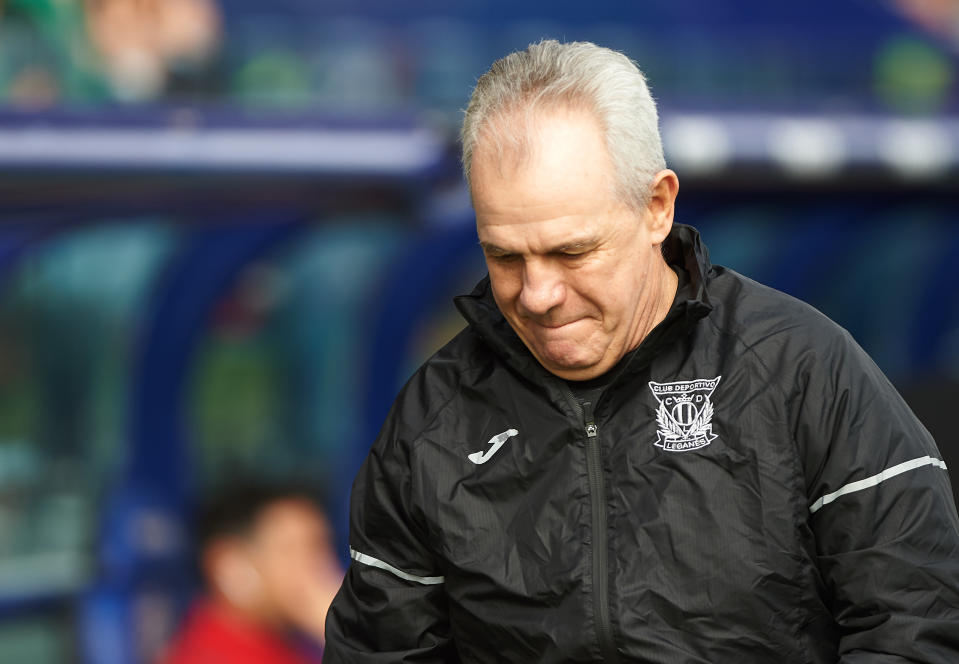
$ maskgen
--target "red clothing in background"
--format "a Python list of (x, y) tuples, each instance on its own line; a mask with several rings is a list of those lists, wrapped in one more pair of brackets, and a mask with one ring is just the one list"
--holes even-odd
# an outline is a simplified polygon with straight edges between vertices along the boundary
[(193, 606), (180, 632), (175, 638), (161, 664), (317, 664), (317, 660), (310, 659), (281, 635), (217, 607), (209, 602), (202, 601)]

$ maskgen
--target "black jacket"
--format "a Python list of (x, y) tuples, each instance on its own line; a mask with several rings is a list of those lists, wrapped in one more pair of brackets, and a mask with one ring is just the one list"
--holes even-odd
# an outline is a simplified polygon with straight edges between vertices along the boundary
[(456, 303), (470, 325), (422, 367), (405, 386), (354, 485), (351, 510), (351, 567), (328, 616), (326, 663), (475, 662), (826, 663), (959, 662), (959, 524), (946, 471), (935, 443), (872, 361), (843, 330), (809, 306), (721, 267), (712, 267), (694, 229), (677, 225), (664, 246), (668, 261), (681, 263), (690, 275), (693, 298), (678, 303), (632, 354), (626, 367), (593, 406), (581, 407), (566, 385), (538, 364), (496, 309), (487, 280)]

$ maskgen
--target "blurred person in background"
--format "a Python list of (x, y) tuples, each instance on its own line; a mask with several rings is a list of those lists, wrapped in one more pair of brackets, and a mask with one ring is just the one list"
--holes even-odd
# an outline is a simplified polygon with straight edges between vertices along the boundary
[(219, 45), (221, 34), (221, 15), (215, 0), (86, 0), (88, 31), (92, 42), (104, 60), (105, 73), (117, 98), (123, 101), (141, 101), (153, 99), (164, 93), (176, 98), (179, 86), (193, 86), (191, 79), (203, 80), (208, 74), (209, 64)]
[(199, 561), (207, 592), (193, 605), (180, 631), (160, 661), (164, 664), (305, 664), (318, 661), (324, 639), (324, 623), (329, 605), (344, 575), (335, 554), (328, 519), (306, 492), (252, 483), (234, 486), (215, 495), (202, 510), (199, 525)]
[[(756, 662), (953, 664), (959, 660), (959, 521), (945, 464), (933, 439), (851, 336), (812, 307), (712, 263), (696, 229), (673, 222), (679, 178), (665, 165), (655, 106), (639, 68), (624, 55), (589, 43), (544, 41), (497, 61), (476, 85), (462, 125), (463, 163), (489, 276), (456, 303), (469, 326), (422, 366), (404, 387), (354, 484), (351, 502), (351, 566), (328, 614), (326, 664), (389, 662)], [(883, 306), (880, 283), (874, 306)]]
[(115, 100), (132, 103), (153, 101), (159, 99), (202, 98), (218, 91), (217, 59), (222, 35), (222, 16), (216, 0), (0, 0), (0, 99), (18, 107), (35, 109), (80, 102)]

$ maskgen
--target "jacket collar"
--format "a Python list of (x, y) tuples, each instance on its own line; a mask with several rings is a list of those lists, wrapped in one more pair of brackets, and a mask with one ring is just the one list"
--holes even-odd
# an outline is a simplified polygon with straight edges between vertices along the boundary
[[(652, 358), (690, 331), (698, 321), (712, 310), (706, 287), (712, 271), (707, 248), (701, 241), (698, 231), (691, 226), (675, 224), (663, 244), (663, 253), (667, 264), (681, 266), (689, 275), (692, 297), (675, 303), (666, 316), (647, 336), (632, 355), (625, 372), (631, 373), (648, 365)], [(520, 373), (529, 376), (545, 374), (552, 376), (532, 355), (502, 315), (493, 298), (488, 274), (470, 294), (456, 297), (454, 303), (471, 328), (485, 340), (487, 344), (511, 366)]]

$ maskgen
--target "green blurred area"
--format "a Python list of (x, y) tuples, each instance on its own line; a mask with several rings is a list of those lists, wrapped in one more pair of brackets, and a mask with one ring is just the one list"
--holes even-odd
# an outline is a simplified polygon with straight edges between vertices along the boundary
[(78, 0), (4, 0), (0, 5), (0, 98), (13, 106), (44, 107), (60, 104), (85, 105), (107, 102), (111, 99), (111, 92), (103, 74), (103, 65), (88, 37), (85, 22), (83, 3)]
[[(925, 114), (959, 111), (956, 70), (959, 45), (900, 17), (898, 26), (883, 33), (835, 28), (824, 22), (818, 29), (782, 25), (766, 31), (760, 26), (708, 30), (703, 22), (672, 26), (665, 34), (638, 21), (587, 21), (573, 26), (546, 18), (518, 22), (505, 28), (449, 17), (418, 16), (415, 3), (402, 22), (317, 12), (298, 19), (295, 12), (245, 9), (235, 17), (222, 15), (234, 5), (219, 6), (212, 0), (97, 0), (6, 0), (0, 8), (0, 106), (39, 108), (164, 103), (223, 103), (251, 108), (381, 110), (392, 108), (430, 109), (454, 120), (477, 76), (502, 52), (549, 35), (591, 39), (623, 51), (643, 64), (659, 98), (681, 104), (821, 108), (825, 110), (876, 109), (894, 113)], [(124, 5), (145, 7), (140, 18), (105, 9)], [(188, 35), (174, 44), (164, 30)], [(125, 40), (115, 35), (130, 32)]]

